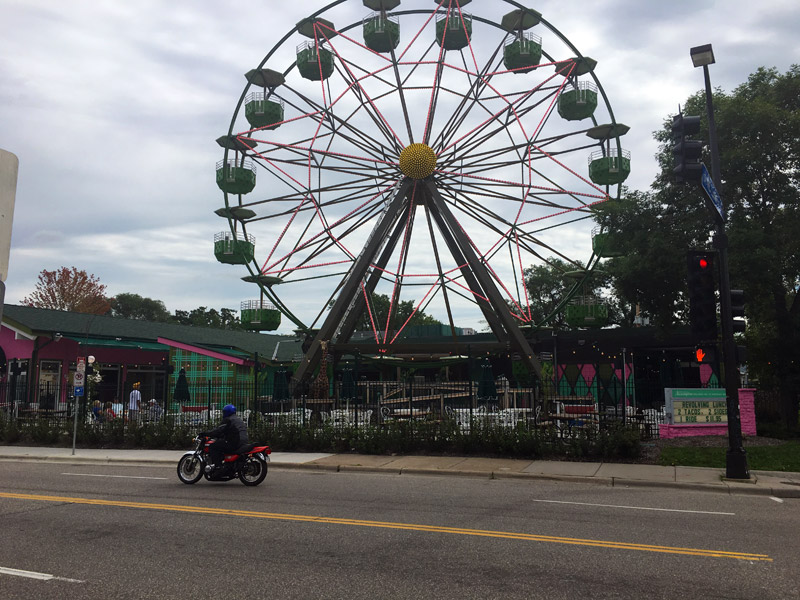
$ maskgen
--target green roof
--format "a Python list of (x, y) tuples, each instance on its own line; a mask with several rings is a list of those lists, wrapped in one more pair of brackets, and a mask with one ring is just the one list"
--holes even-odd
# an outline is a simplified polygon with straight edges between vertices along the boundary
[(129, 348), (140, 347), (146, 350), (168, 350), (167, 346), (158, 344), (157, 339), (161, 337), (191, 345), (215, 349), (220, 352), (236, 355), (237, 351), (247, 356), (258, 352), (260, 359), (271, 359), (277, 345), (280, 341), (278, 360), (290, 360), (299, 350), (300, 342), (295, 342), (298, 336), (287, 336), (210, 328), (148, 321), (4, 304), (2, 322), (37, 335), (51, 336), (57, 333), (81, 343), (91, 340), (97, 345), (119, 345), (123, 341)]

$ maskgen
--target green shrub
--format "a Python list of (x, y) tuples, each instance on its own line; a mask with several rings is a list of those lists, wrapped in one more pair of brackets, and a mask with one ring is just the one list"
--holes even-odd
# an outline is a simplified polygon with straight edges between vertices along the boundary
[(639, 429), (632, 427), (627, 427), (620, 423), (614, 423), (600, 431), (595, 442), (595, 454), (600, 457), (607, 458), (635, 458), (641, 455), (641, 441)]
[(59, 424), (54, 424), (45, 419), (36, 419), (31, 426), (28, 427), (26, 432), (28, 437), (35, 443), (45, 445), (58, 443), (61, 431)]
[[(420, 453), (505, 456), (533, 459), (551, 457), (629, 459), (639, 457), (641, 450), (640, 432), (636, 429), (619, 423), (611, 423), (599, 430), (577, 430), (573, 436), (564, 436), (555, 427), (529, 428), (521, 423), (515, 428), (495, 427), (476, 418), (468, 432), (463, 432), (454, 420), (393, 421), (378, 425), (335, 427), (314, 422), (307, 425), (288, 423), (273, 424), (254, 415), (249, 425), (250, 441), (268, 444), (276, 451), (292, 451), (376, 454), (401, 454)], [(189, 448), (198, 428), (167, 421), (135, 425), (118, 419), (104, 424), (78, 423), (77, 441), (83, 446), (101, 447)], [(6, 443), (30, 441), (40, 444), (64, 444), (71, 441), (72, 423), (56, 424), (42, 419), (27, 423), (0, 416), (0, 439)]]

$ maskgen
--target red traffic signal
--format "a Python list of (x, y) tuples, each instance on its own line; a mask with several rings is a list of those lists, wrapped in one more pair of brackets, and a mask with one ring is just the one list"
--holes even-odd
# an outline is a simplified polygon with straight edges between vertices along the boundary
[(692, 331), (697, 341), (715, 340), (717, 336), (717, 312), (716, 289), (714, 274), (714, 252), (690, 251), (687, 255), (688, 284), (689, 300), (689, 319)]

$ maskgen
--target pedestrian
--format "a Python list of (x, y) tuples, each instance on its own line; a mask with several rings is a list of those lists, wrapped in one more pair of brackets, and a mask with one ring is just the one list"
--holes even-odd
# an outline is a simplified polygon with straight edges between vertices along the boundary
[(133, 383), (133, 388), (129, 396), (129, 403), (128, 407), (129, 419), (130, 422), (138, 422), (139, 410), (141, 401), (140, 382)]
[(154, 422), (159, 421), (163, 414), (163, 410), (159, 403), (155, 399), (151, 399), (149, 402), (147, 412), (147, 420)]
[(101, 423), (104, 421), (104, 415), (102, 411), (102, 406), (99, 400), (94, 400), (92, 407), (92, 415), (94, 422)]
[(116, 415), (113, 409), (113, 404), (110, 400), (105, 403), (105, 408), (104, 413), (106, 421), (110, 421), (116, 418)]

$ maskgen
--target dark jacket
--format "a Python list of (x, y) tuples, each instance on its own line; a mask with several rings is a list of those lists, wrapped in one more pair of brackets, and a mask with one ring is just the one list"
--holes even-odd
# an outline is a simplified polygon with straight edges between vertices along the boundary
[(243, 420), (235, 414), (223, 419), (222, 424), (216, 428), (207, 432), (209, 436), (225, 441), (228, 448), (233, 451), (249, 443), (247, 427)]

